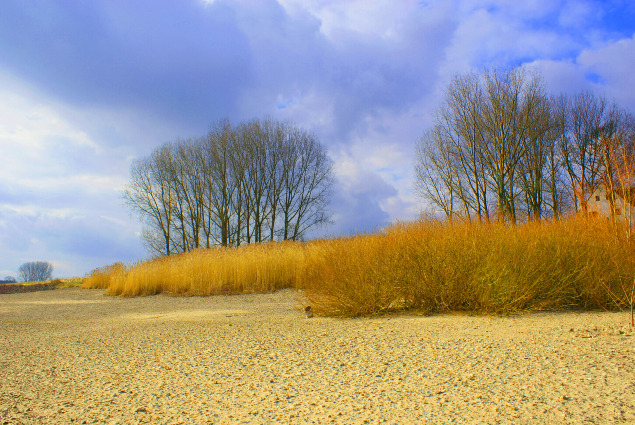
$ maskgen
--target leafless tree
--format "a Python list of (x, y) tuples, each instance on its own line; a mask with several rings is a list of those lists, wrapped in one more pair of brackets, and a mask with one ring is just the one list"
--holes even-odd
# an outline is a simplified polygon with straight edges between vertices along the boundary
[(554, 137), (558, 134), (552, 129), (556, 125), (553, 119), (550, 102), (539, 87), (534, 86), (525, 101), (523, 112), (526, 128), (521, 139), (523, 153), (519, 162), (519, 178), (521, 189), (524, 195), (528, 218), (534, 220), (540, 220), (544, 213), (544, 197), (549, 185), (549, 172), (555, 164), (550, 163), (555, 159), (550, 157), (555, 143)]
[[(244, 213), (242, 209), (243, 203), (235, 201), (235, 195), (239, 191), (242, 179), (242, 167), (237, 157), (240, 152), (238, 144), (236, 131), (228, 120), (223, 120), (211, 127), (200, 152), (202, 156), (202, 172), (204, 192), (204, 209), (207, 217), (206, 236), (206, 246), (215, 245), (229, 246), (239, 244)], [(212, 242), (210, 245), (210, 234)]]
[(560, 140), (560, 150), (562, 154), (562, 159), (569, 179), (570, 189), (573, 194), (575, 209), (586, 213), (588, 209), (588, 200), (591, 195), (598, 187), (600, 183), (603, 150), (602, 145), (602, 128), (606, 125), (607, 117), (607, 102), (603, 97), (599, 97), (589, 92), (583, 92), (572, 97), (567, 108), (566, 136)]
[[(169, 256), (172, 252), (173, 239), (172, 232), (174, 224), (176, 209), (176, 197), (170, 177), (168, 164), (170, 155), (169, 145), (164, 145), (152, 152), (149, 157), (136, 160), (132, 163), (130, 173), (130, 181), (123, 191), (124, 202), (138, 215), (147, 227), (143, 234), (146, 245), (150, 247), (151, 251), (156, 251), (159, 247), (163, 247), (161, 253)], [(159, 232), (161, 238), (161, 244), (157, 243), (156, 236), (152, 235), (153, 232)]]
[(526, 152), (532, 120), (538, 106), (536, 101), (541, 95), (541, 84), (536, 75), (527, 76), (522, 69), (518, 68), (510, 71), (485, 71), (483, 81), (485, 97), (482, 109), (482, 123), (485, 142), (482, 147), (483, 161), (498, 201), (498, 220), (508, 220), (515, 223), (517, 218), (516, 194), (519, 165)]
[(272, 183), (269, 179), (270, 169), (273, 153), (270, 136), (269, 121), (252, 120), (240, 126), (240, 148), (238, 152), (239, 160), (244, 166), (244, 176), (243, 181), (244, 193), (250, 206), (250, 224), (254, 224), (251, 231), (247, 233), (247, 243), (251, 242), (251, 237), (256, 242), (262, 242), (266, 223), (270, 217), (275, 206), (271, 204), (271, 200), (268, 192)]
[(460, 189), (457, 196), (458, 179), (453, 161), (446, 142), (442, 136), (442, 130), (441, 126), (436, 126), (424, 134), (417, 145), (417, 162), (415, 167), (416, 181), (416, 187), (420, 195), (431, 202), (442, 210), (449, 219), (456, 215), (456, 198), (460, 196)]
[(418, 161), (416, 168), (418, 189), (448, 215), (464, 215), (468, 218), (475, 216), (480, 220), (489, 220), (491, 215), (490, 200), (493, 194), (498, 206), (497, 215), (500, 220), (516, 221), (519, 192), (525, 193), (524, 202), (530, 206), (531, 214), (539, 217), (542, 209), (543, 177), (548, 142), (544, 140), (550, 128), (550, 121), (548, 105), (540, 77), (518, 69), (509, 71), (485, 71), (483, 75), (469, 74), (456, 76), (448, 87), (443, 105), (436, 114), (435, 126), (429, 131), (425, 132), (417, 147)]
[(564, 95), (550, 97), (550, 124), (547, 136), (548, 143), (546, 147), (546, 187), (545, 191), (549, 198), (547, 202), (553, 215), (553, 218), (557, 220), (562, 216), (566, 202), (566, 197), (563, 162), (558, 147), (563, 144), (566, 137), (567, 110), (568, 100)]
[(281, 172), (282, 182), (282, 190), (280, 198), (280, 208), (283, 218), (282, 239), (298, 240), (303, 238), (310, 228), (323, 225), (330, 221), (327, 209), (331, 194), (331, 188), (333, 183), (332, 168), (332, 162), (328, 156), (325, 147), (319, 143), (313, 134), (297, 128), (288, 128), (288, 137), (282, 146), (284, 153)]
[(26, 282), (43, 281), (52, 279), (53, 270), (53, 266), (50, 262), (42, 261), (30, 261), (32, 262), (27, 262), (21, 265), (18, 270), (18, 274), (21, 280)]
[(450, 143), (448, 152), (453, 158), (457, 171), (454, 179), (457, 183), (457, 193), (469, 219), (471, 209), (481, 222), (484, 218), (489, 221), (488, 188), (488, 180), (485, 170), (482, 154), (482, 149), (485, 144), (483, 129), (482, 116), (484, 94), (479, 82), (478, 75), (472, 73), (456, 76), (446, 91), (446, 106), (438, 116), (438, 123), (446, 141)]
[(332, 183), (332, 166), (325, 149), (312, 134), (289, 123), (284, 123), (268, 118), (261, 120), (253, 120), (234, 126), (226, 119), (213, 124), (205, 137), (163, 144), (147, 158), (135, 161), (131, 169), (131, 181), (124, 191), (125, 202), (144, 220), (146, 226), (142, 236), (148, 248), (153, 254), (162, 255), (191, 250), (203, 246), (235, 246), (246, 243), (280, 239), (302, 239), (309, 229), (327, 223), (329, 219), (327, 209)]
[(618, 165), (613, 158), (623, 139), (628, 141), (635, 121), (630, 113), (614, 104), (609, 105), (603, 97), (585, 91), (570, 98), (562, 95), (556, 97), (547, 95), (540, 75), (517, 69), (511, 70), (487, 70), (479, 75), (473, 73), (456, 76), (448, 86), (444, 101), (436, 113), (434, 124), (417, 143), (416, 186), (421, 194), (449, 217), (462, 216), (468, 218), (489, 219), (494, 213), (498, 219), (514, 223), (519, 219), (539, 220), (545, 217), (559, 218), (567, 207), (586, 213), (588, 198), (603, 183), (613, 206), (617, 192)]

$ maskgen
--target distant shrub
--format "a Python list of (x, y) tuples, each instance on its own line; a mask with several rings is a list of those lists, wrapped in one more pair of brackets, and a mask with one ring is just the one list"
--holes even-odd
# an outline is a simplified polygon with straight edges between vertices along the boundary
[(18, 268), (18, 273), (23, 282), (34, 282), (50, 280), (52, 276), (54, 268), (50, 262), (44, 261), (31, 261), (23, 264)]
[(48, 290), (52, 290), (56, 289), (56, 285), (53, 282), (49, 283), (23, 284), (8, 284), (0, 285), (0, 294), (11, 294), (18, 293), (35, 292)]

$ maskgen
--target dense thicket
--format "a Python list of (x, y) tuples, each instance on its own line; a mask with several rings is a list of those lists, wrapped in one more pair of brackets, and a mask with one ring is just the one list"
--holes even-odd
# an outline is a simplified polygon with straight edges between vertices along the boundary
[(436, 114), (434, 126), (424, 133), (417, 146), (418, 161), (416, 167), (417, 185), (421, 194), (449, 217), (462, 217), (488, 220), (494, 217), (502, 221), (515, 222), (520, 219), (559, 218), (566, 210), (587, 211), (589, 197), (603, 183), (614, 206), (615, 194), (633, 183), (625, 173), (633, 168), (634, 120), (630, 113), (600, 96), (585, 92), (570, 97), (548, 95), (539, 74), (530, 74), (518, 68), (510, 71), (489, 70), (479, 74), (470, 73), (456, 76), (447, 88), (444, 101)]
[(167, 143), (154, 150), (149, 157), (136, 160), (131, 167), (131, 179), (124, 191), (124, 200), (140, 217), (145, 225), (142, 237), (149, 250), (155, 255), (168, 255), (201, 247), (224, 246), (238, 246), (246, 243), (279, 240), (301, 240), (309, 229), (329, 221), (327, 208), (333, 179), (332, 164), (324, 148), (313, 134), (288, 123), (265, 119), (232, 125), (227, 119), (212, 126), (208, 134), (204, 137)]

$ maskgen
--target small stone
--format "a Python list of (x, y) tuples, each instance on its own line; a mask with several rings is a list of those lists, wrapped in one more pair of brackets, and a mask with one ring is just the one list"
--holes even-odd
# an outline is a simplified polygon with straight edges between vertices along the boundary
[(135, 413), (147, 413), (147, 410), (145, 408), (141, 407), (141, 408), (136, 409)]

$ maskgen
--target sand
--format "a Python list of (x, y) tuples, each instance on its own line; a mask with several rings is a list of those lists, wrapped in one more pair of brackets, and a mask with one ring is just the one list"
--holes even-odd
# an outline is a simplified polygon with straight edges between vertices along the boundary
[(601, 312), (534, 313), (507, 317), (483, 317), (463, 315), (422, 316), (400, 315), (358, 319), (306, 318), (297, 291), (286, 290), (271, 294), (183, 298), (164, 296), (133, 298), (104, 297), (102, 290), (69, 289), (0, 296), (0, 424), (79, 423), (132, 424), (330, 423), (345, 424), (379, 423), (394, 424), (427, 423), (488, 424), (635, 423), (635, 337), (628, 325), (628, 314)]

